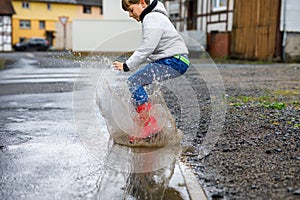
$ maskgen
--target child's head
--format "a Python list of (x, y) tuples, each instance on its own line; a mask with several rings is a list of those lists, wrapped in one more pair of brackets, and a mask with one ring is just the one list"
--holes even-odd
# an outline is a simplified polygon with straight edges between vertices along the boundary
[(122, 6), (123, 10), (128, 11), (129, 6), (133, 4), (138, 4), (142, 1), (146, 1), (144, 2), (148, 5), (150, 4), (150, 0), (122, 0)]

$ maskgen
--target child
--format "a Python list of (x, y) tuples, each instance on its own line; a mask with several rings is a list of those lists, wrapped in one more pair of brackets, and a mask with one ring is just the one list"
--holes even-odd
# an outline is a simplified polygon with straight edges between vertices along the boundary
[(190, 62), (187, 56), (188, 52), (187, 48), (183, 40), (178, 33), (169, 19), (166, 10), (161, 2), (154, 0), (150, 4), (150, 0), (122, 0), (122, 8), (129, 13), (129, 16), (142, 23), (143, 38), (140, 46), (125, 63), (122, 63), (117, 61), (113, 62), (114, 69), (126, 72), (134, 69), (146, 61), (150, 62), (131, 75), (128, 79), (129, 90), (132, 95), (132, 100), (138, 114), (140, 123), (143, 125), (142, 135), (139, 137), (131, 137), (128, 139), (132, 142), (137, 139), (145, 139), (153, 136), (160, 132), (161, 128), (159, 127), (155, 118), (148, 114), (152, 107), (147, 94), (143, 87), (154, 82), (152, 81), (163, 81), (168, 79), (175, 78), (185, 73), (189, 66)]

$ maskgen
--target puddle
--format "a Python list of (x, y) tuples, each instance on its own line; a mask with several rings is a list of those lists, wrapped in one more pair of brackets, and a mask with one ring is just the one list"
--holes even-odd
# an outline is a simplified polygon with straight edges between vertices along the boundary
[[(185, 181), (183, 177), (177, 160), (178, 156), (173, 154), (171, 162), (170, 155), (168, 153), (159, 155), (153, 149), (149, 148), (124, 147), (110, 141), (111, 143), (108, 154), (105, 161), (105, 167), (97, 183), (98, 190), (97, 195), (97, 199), (128, 199), (132, 200), (145, 199), (159, 199), (163, 200), (171, 199), (186, 200), (190, 199), (186, 188)], [(125, 148), (128, 153), (126, 159), (120, 159), (116, 154), (111, 153), (120, 148)], [(158, 165), (158, 162), (163, 162), (166, 166), (166, 161), (165, 157), (169, 157), (168, 161), (170, 161), (166, 167), (155, 170), (152, 170)], [(136, 158), (138, 157), (134, 154), (138, 152), (143, 152), (143, 156)], [(122, 160), (122, 164), (118, 161)]]

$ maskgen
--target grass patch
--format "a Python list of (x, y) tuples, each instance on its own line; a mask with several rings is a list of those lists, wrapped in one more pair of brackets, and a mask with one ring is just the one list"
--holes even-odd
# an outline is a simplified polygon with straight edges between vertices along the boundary
[(255, 106), (259, 105), (259, 106), (267, 108), (280, 110), (286, 107), (286, 103), (284, 102), (279, 101), (275, 98), (270, 96), (262, 96), (258, 97), (246, 96), (240, 96), (236, 97), (229, 97), (228, 99), (230, 107), (231, 106), (239, 107), (248, 104), (257, 105)]
[(280, 110), (286, 107), (285, 103), (283, 102), (262, 102), (261, 105), (262, 106), (266, 108), (270, 108)]
[(0, 59), (0, 70), (5, 68), (6, 60), (7, 59)]
[(294, 126), (293, 127), (297, 129), (300, 128), (300, 124), (294, 124)]
[(266, 108), (281, 110), (288, 106), (291, 106), (295, 108), (299, 108), (300, 104), (300, 102), (298, 101), (300, 93), (298, 90), (294, 89), (289, 89), (291, 90), (273, 90), (267, 91), (267, 95), (264, 95), (256, 97), (243, 95), (237, 96), (232, 96), (227, 99), (229, 105), (232, 106), (238, 106), (236, 107), (245, 106), (258, 106)]
[(275, 90), (271, 92), (274, 93), (272, 94), (279, 95), (287, 96), (294, 95), (300, 95), (300, 92), (295, 90)]

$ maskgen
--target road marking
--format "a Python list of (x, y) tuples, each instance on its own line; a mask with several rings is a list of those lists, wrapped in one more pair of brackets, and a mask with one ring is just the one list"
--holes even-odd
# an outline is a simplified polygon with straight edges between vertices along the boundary
[(84, 78), (84, 76), (82, 75), (78, 75), (78, 69), (70, 68), (62, 68), (56, 69), (50, 68), (52, 69), (34, 69), (30, 70), (22, 69), (10, 70), (0, 74), (0, 84), (4, 84), (23, 83), (51, 83), (56, 82), (54, 83), (61, 82), (74, 82), (79, 78)]

